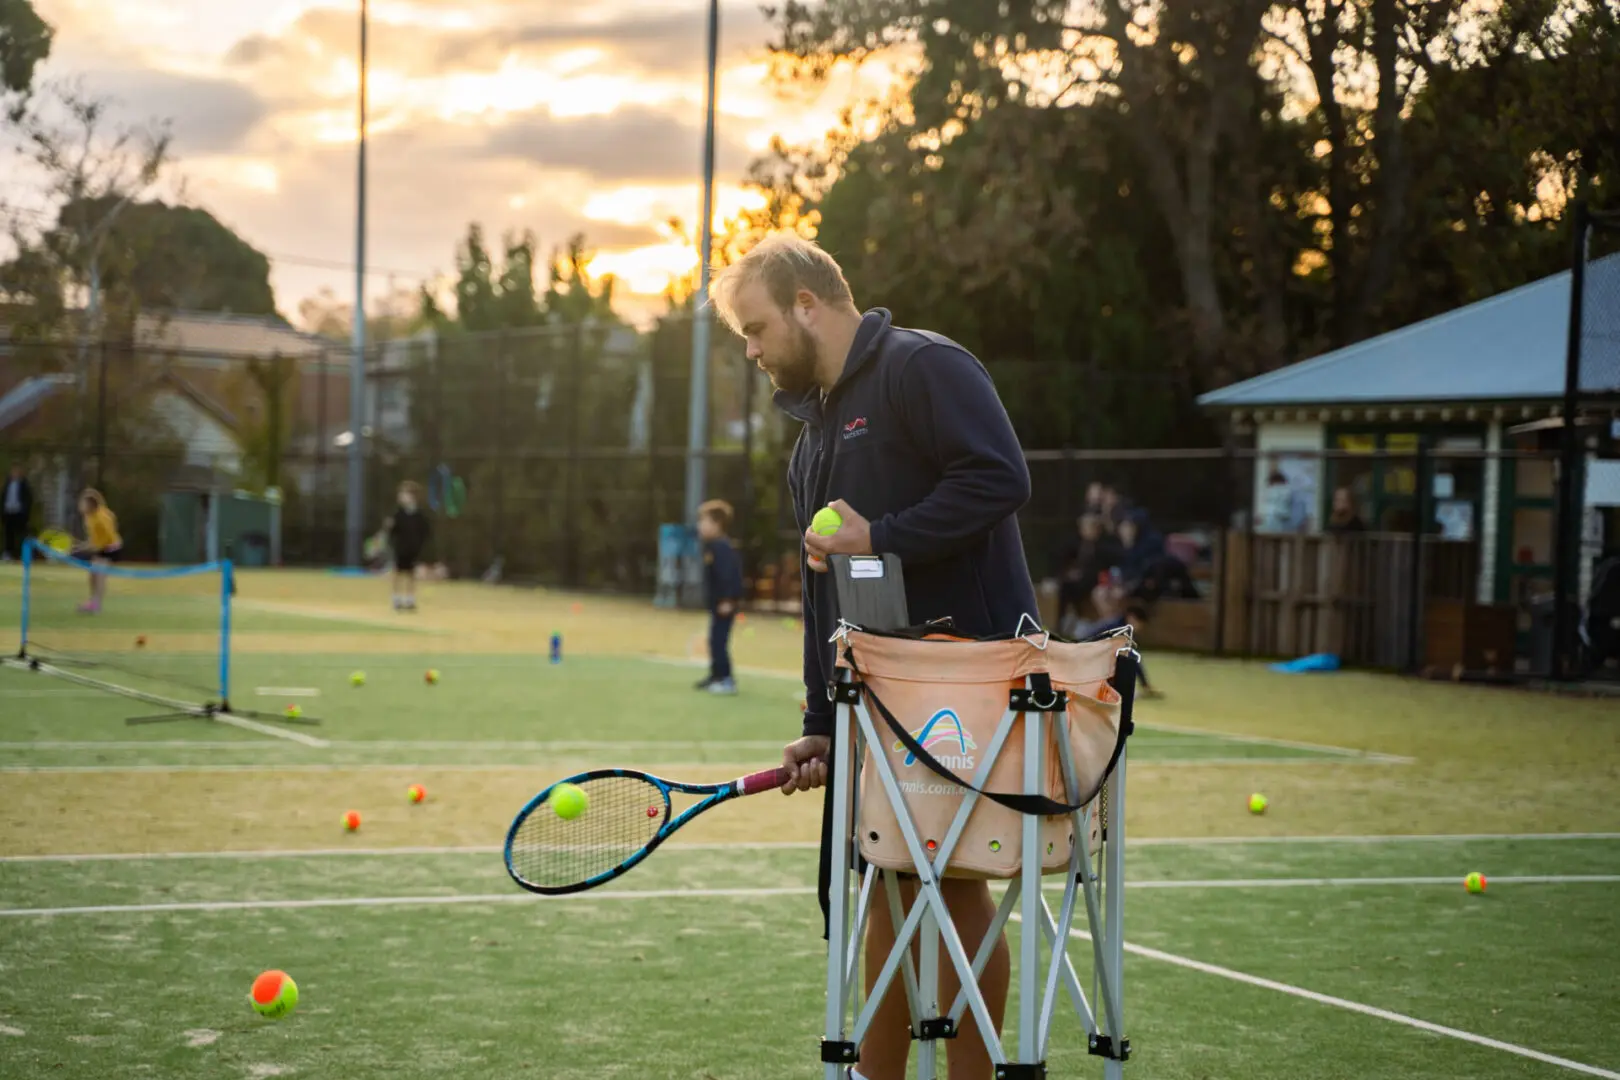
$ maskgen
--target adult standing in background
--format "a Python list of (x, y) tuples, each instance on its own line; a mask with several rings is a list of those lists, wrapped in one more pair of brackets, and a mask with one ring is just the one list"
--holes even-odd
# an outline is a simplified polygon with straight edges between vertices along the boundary
[(19, 463), (13, 463), (3, 491), (0, 495), (0, 521), (3, 521), (4, 555), (6, 559), (21, 559), (23, 542), (26, 537), (34, 499), (32, 489), (26, 477), (24, 467)]

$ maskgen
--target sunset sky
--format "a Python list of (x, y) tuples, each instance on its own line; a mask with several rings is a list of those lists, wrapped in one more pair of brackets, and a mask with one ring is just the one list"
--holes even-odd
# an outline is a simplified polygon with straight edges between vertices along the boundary
[[(392, 283), (406, 286), (452, 269), (454, 246), (473, 219), (497, 237), (504, 228), (531, 227), (547, 250), (580, 229), (599, 254), (593, 270), (619, 274), (630, 291), (654, 296), (697, 259), (663, 224), (672, 215), (690, 223), (699, 216), (705, 0), (373, 0), (370, 7), (369, 265), (399, 272)], [(119, 97), (128, 119), (172, 118), (177, 162), (190, 201), (205, 206), (269, 256), (280, 310), (295, 319), (300, 301), (325, 287), (350, 300), (354, 244), (358, 4), (295, 0), (225, 3), (207, 0), (34, 0), (58, 35), (44, 78), (82, 75), (90, 89)], [(755, 0), (723, 2), (717, 155), (717, 214), (736, 212), (746, 165), (778, 133), (796, 142), (821, 136), (859, 87), (845, 78), (814, 100), (780, 96), (767, 85), (763, 47), (769, 32)], [(387, 293), (391, 279), (380, 272), (369, 279), (368, 296)], [(14, 176), (0, 197), (26, 202)]]

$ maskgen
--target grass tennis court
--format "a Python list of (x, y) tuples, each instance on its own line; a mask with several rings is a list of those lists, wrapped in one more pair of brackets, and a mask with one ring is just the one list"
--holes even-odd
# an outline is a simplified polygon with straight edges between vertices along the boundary
[[(497, 850), (513, 812), (544, 783), (585, 766), (641, 765), (680, 779), (722, 779), (773, 763), (798, 724), (798, 624), (750, 615), (735, 642), (743, 693), (718, 700), (691, 691), (701, 616), (656, 610), (646, 603), (446, 583), (424, 587), (420, 613), (394, 616), (382, 583), (291, 571), (242, 574), (231, 694), (236, 705), (276, 713), (292, 701), (322, 720), (311, 746), (203, 721), (127, 726), (147, 706), (11, 669), (0, 674), (0, 1075), (24, 1077), (703, 1077), (814, 1076), (825, 969), (813, 883), (819, 798), (767, 796), (705, 816), (639, 869), (607, 888), (562, 901), (531, 898), (507, 880)], [(1141, 703), (1130, 753), (1126, 990), (1130, 1077), (1536, 1077), (1620, 1075), (1620, 902), (1619, 716), (1614, 704), (1354, 674), (1282, 677), (1257, 664), (1148, 656), (1165, 699)], [(189, 651), (114, 583), (91, 645), (135, 667)], [(282, 1022), (261, 1021), (245, 1003), (252, 976), (270, 966), (289, 970), (301, 987), (299, 1010)], [(1051, 1075), (1095, 1075), (1073, 1024), (1058, 1028)], [(0, 618), (14, 619), (18, 578), (0, 574)], [(1472, 869), (1490, 876), (1485, 896), (1466, 895), (1460, 881)], [(553, 630), (564, 635), (564, 663), (544, 657)], [(1251, 790), (1271, 797), (1266, 816), (1246, 813)], [(348, 808), (365, 816), (355, 835), (338, 823)], [(427, 786), (423, 805), (406, 802), (408, 783)]]

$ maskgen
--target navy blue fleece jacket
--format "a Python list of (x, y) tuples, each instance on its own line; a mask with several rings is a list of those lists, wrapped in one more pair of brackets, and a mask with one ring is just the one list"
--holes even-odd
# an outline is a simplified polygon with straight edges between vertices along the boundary
[[(890, 313), (880, 307), (865, 314), (840, 379), (823, 401), (819, 387), (798, 398), (778, 392), (777, 405), (804, 423), (790, 460), (789, 482), (801, 536), (817, 509), (841, 498), (871, 523), (872, 547), (877, 554), (895, 553), (903, 563), (909, 618), (913, 624), (949, 616), (958, 631), (974, 637), (1015, 632), (1022, 616), (1039, 617), (1016, 516), (1030, 496), (1030, 479), (1023, 452), (987, 371), (970, 352), (941, 335), (892, 326)], [(826, 688), (835, 670), (831, 636), (837, 625), (836, 598), (831, 573), (804, 572), (804, 680), (807, 697), (803, 734), (831, 734), (834, 719)]]

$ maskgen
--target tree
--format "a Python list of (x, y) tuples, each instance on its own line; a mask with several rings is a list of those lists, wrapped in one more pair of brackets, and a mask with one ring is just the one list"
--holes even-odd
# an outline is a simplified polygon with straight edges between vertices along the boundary
[(238, 417), (237, 439), (242, 453), (242, 462), (246, 480), (260, 489), (281, 486), (281, 468), (286, 446), (291, 438), (299, 371), (298, 358), (274, 355), (249, 357), (235, 379), (230, 391)]
[(9, 106), (13, 120), (18, 119), (31, 89), (36, 68), (49, 56), (54, 36), (54, 29), (39, 17), (30, 0), (0, 0), (0, 102), (9, 97), (14, 99)]

